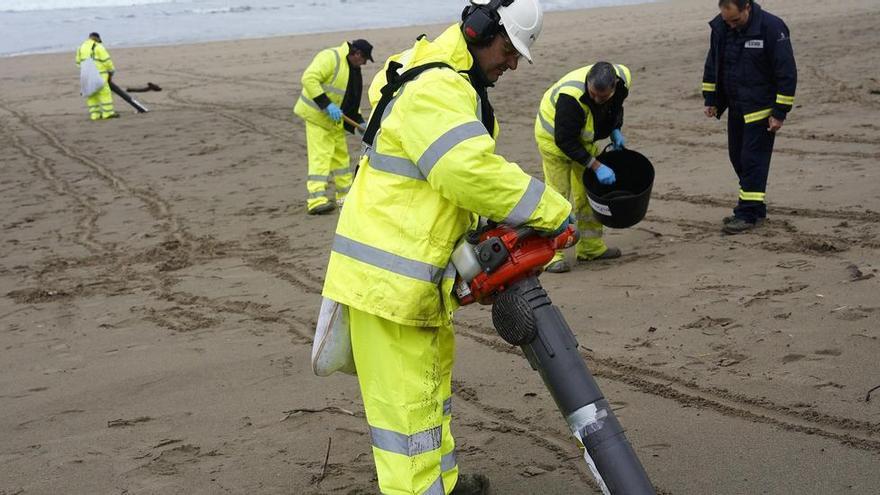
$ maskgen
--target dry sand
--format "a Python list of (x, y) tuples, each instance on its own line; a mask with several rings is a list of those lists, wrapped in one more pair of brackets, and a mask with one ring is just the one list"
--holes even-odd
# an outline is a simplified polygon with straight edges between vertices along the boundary
[[(443, 26), (138, 49), (112, 50), (122, 86), (158, 82), (166, 91), (139, 95), (153, 113), (137, 116), (117, 98), (122, 120), (88, 123), (71, 53), (0, 59), (0, 205), (0, 494), (376, 493), (370, 445), (356, 383), (350, 376), (314, 377), (308, 366), (311, 336), (336, 216), (310, 217), (304, 214), (306, 163), (303, 125), (291, 115), (302, 71), (316, 50), (362, 34), (374, 42), (379, 57), (404, 49), (419, 32), (437, 35)], [(736, 195), (737, 184), (727, 159), (725, 125), (703, 118), (699, 86), (715, 1), (682, 0), (658, 4), (549, 14), (536, 53), (537, 63), (504, 76), (492, 94), (502, 128), (498, 150), (540, 177), (531, 126), (543, 90), (569, 70), (603, 58), (628, 65), (635, 72), (625, 128), (629, 144), (654, 160), (658, 173), (649, 215), (639, 226), (607, 235), (626, 252), (622, 260), (585, 266), (541, 279), (577, 334), (587, 359), (661, 494), (878, 493), (880, 487), (880, 389), (866, 402), (866, 392), (879, 384), (880, 302), (878, 298), (880, 111), (880, 4), (875, 0), (767, 1), (765, 6), (788, 21), (801, 74), (796, 107), (777, 141), (769, 185), (770, 222), (756, 233), (724, 238), (718, 230)], [(464, 470), (488, 473), (498, 494), (563, 494), (595, 492), (580, 455), (536, 373), (493, 332), (488, 307), (469, 307), (458, 313), (454, 408), (459, 463)]]

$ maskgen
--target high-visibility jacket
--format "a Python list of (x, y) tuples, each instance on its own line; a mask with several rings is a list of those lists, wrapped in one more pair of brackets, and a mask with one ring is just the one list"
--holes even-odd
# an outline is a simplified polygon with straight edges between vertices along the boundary
[[(323, 50), (317, 54), (304, 72), (301, 79), (302, 87), (301, 95), (294, 107), (294, 113), (304, 119), (326, 128), (333, 128), (337, 124), (322, 110), (331, 102), (341, 107), (349, 80), (349, 67), (347, 60), (350, 48), (348, 41), (339, 46)], [(324, 105), (319, 104), (322, 100)]]
[[(736, 69), (736, 99), (746, 123), (756, 122), (772, 116), (783, 121), (793, 106), (797, 81), (797, 70), (788, 27), (780, 18), (764, 10), (757, 3), (752, 2), (750, 18), (744, 37), (742, 51)], [(716, 107), (718, 119), (728, 106), (728, 91), (723, 85), (721, 71), (724, 66), (723, 54), (729, 29), (719, 14), (710, 22), (711, 30), (710, 48), (705, 62), (702, 89), (706, 106)]]
[[(556, 146), (554, 124), (556, 117), (556, 108), (557, 100), (560, 94), (566, 94), (577, 100), (584, 112), (586, 117), (581, 136), (581, 142), (589, 154), (593, 157), (600, 155), (600, 150), (596, 140), (596, 131), (594, 119), (589, 105), (585, 101), (587, 97), (586, 77), (593, 65), (589, 65), (570, 72), (564, 76), (547, 90), (542, 98), (535, 124), (535, 135), (539, 148), (543, 151), (554, 153), (562, 157), (567, 156)], [(631, 88), (632, 80), (631, 71), (624, 65), (614, 64), (619, 79), (627, 91)]]
[(449, 258), (457, 242), (476, 224), (477, 215), (515, 226), (528, 225), (538, 229), (553, 230), (559, 227), (572, 209), (566, 199), (494, 152), (496, 143), (482, 122), (482, 105), (465, 72), (475, 63), (457, 24), (453, 25), (433, 42), (422, 39), (415, 42), (408, 68), (440, 61), (452, 67), (427, 70), (401, 88), (386, 109), (372, 148), (362, 155), (357, 176), (340, 215), (325, 279), (323, 296), (363, 311), (405, 325), (434, 327), (450, 323), (457, 304), (452, 293), (455, 274)]
[(90, 58), (94, 59), (96, 67), (101, 74), (106, 74), (115, 72), (115, 68), (109, 53), (103, 45), (103, 44), (90, 38), (83, 42), (76, 52), (76, 63), (78, 67), (82, 61)]

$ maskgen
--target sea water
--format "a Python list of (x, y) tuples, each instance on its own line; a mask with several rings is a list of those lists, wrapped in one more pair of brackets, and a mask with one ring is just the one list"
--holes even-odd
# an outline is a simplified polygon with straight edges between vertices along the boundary
[[(305, 33), (403, 26), (457, 21), (467, 0), (0, 0), (0, 32), (4, 41), (0, 46), (0, 56), (49, 52), (72, 51), (93, 31), (99, 32), (108, 47), (156, 45), (264, 37)], [(650, 0), (542, 0), (545, 11), (577, 9), (614, 5), (645, 3)]]

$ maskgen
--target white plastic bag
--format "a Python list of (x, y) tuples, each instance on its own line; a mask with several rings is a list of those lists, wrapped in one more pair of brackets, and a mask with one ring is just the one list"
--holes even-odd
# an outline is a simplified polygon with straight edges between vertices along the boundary
[(89, 58), (84, 60), (80, 64), (80, 71), (81, 93), (82, 96), (89, 97), (93, 95), (104, 87), (106, 83), (100, 73), (93, 59)]
[(337, 371), (356, 376), (356, 370), (352, 353), (348, 307), (325, 297), (322, 301), (313, 344), (311, 357), (313, 372), (319, 376), (327, 376)]

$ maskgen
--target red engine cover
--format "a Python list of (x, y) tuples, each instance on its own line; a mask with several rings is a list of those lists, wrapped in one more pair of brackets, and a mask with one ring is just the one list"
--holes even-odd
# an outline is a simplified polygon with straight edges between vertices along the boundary
[(509, 252), (508, 260), (492, 272), (479, 272), (469, 284), (471, 294), (460, 300), (462, 305), (478, 302), (482, 304), (492, 304), (496, 295), (512, 284), (527, 277), (540, 274), (547, 263), (551, 261), (556, 251), (570, 247), (577, 241), (578, 235), (575, 226), (570, 225), (563, 233), (554, 238), (538, 235), (532, 229), (518, 230), (505, 226), (500, 226), (484, 233), (480, 237), (481, 242), (494, 237), (499, 238)]

